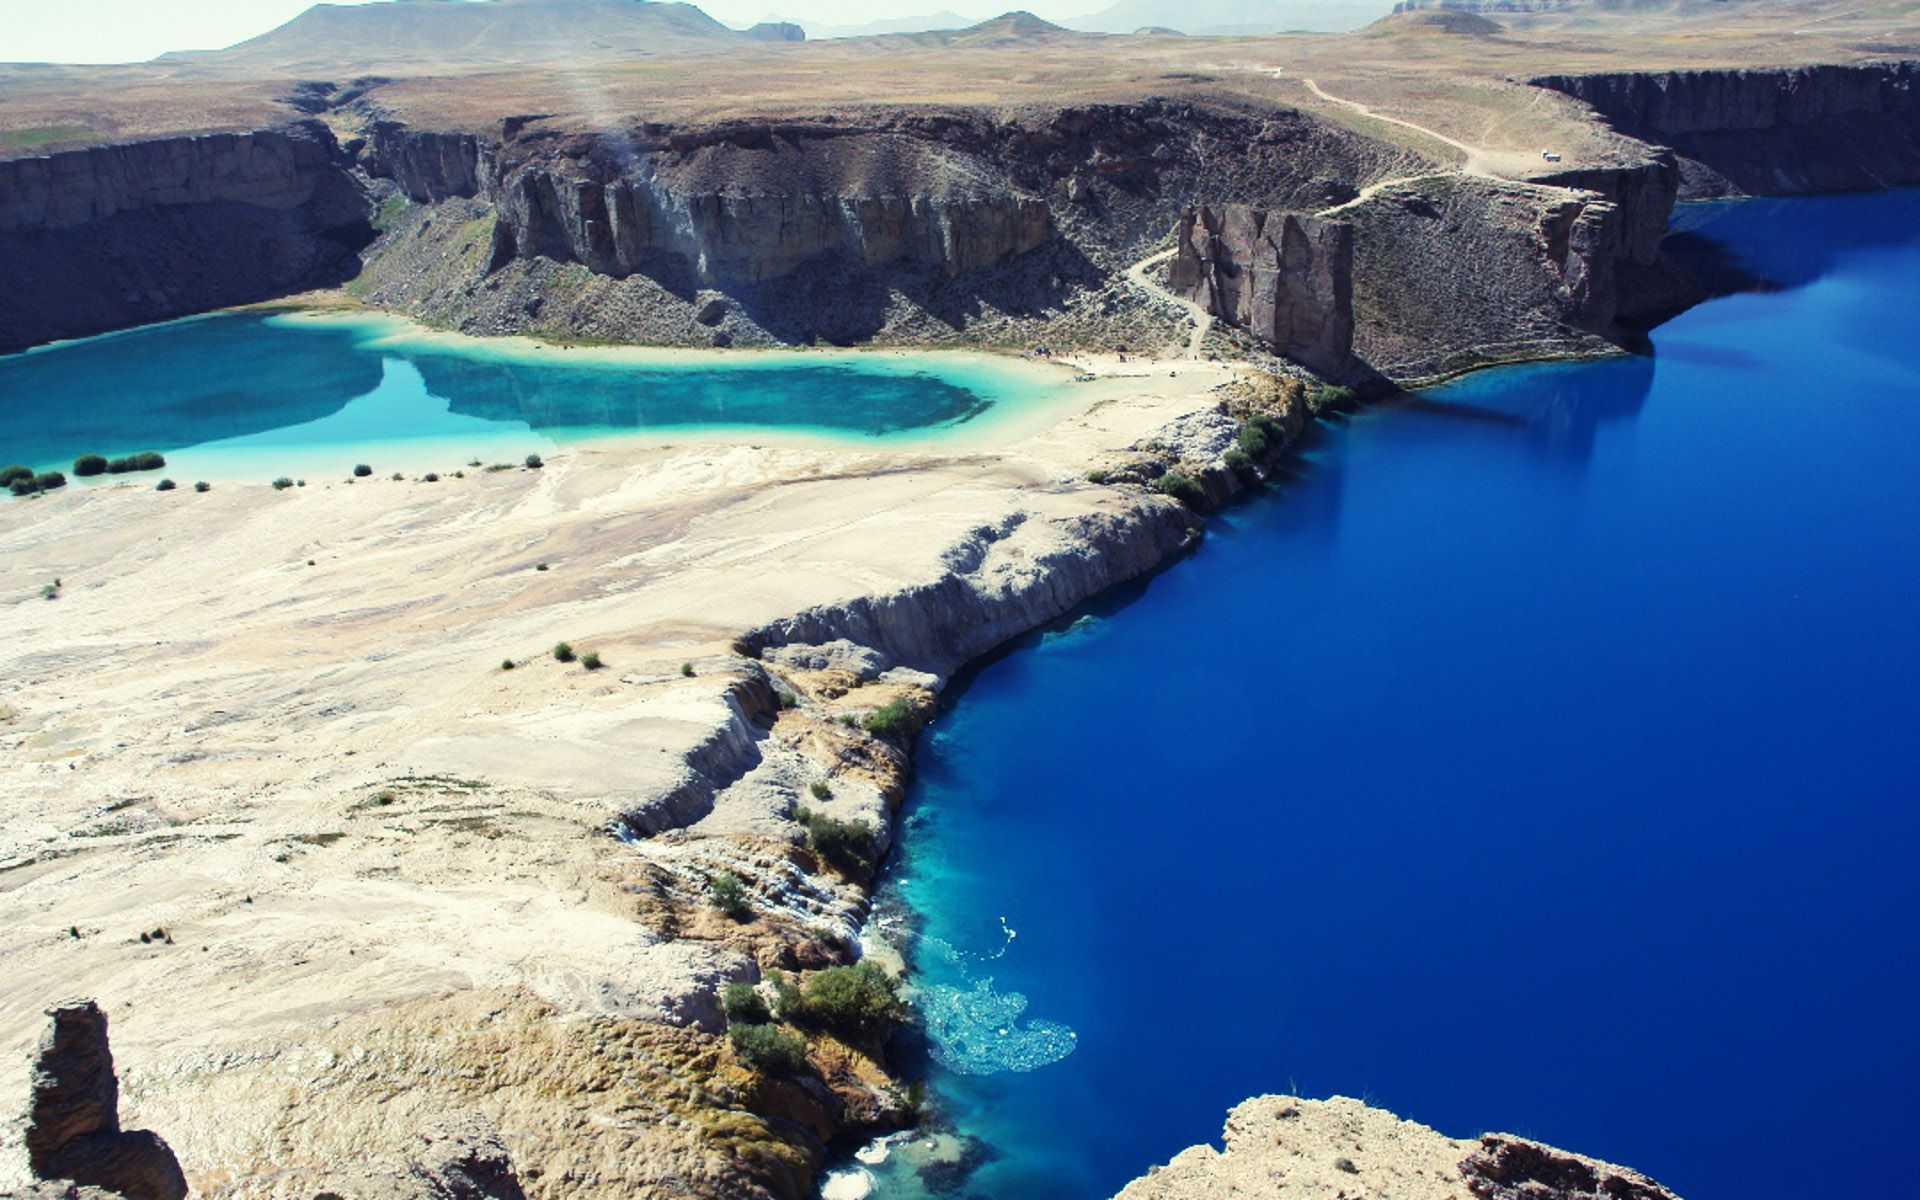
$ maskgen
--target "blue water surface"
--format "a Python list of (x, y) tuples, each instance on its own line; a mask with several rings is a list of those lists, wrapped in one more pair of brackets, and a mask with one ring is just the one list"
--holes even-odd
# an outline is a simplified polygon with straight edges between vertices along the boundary
[(344, 471), (359, 459), (415, 469), (456, 466), (470, 455), (510, 459), (563, 444), (608, 437), (791, 434), (850, 441), (948, 433), (1044, 400), (1061, 376), (1038, 367), (975, 356), (949, 355), (582, 350), (439, 335), (391, 318), (229, 313), (151, 326), (0, 358), (0, 462), (63, 469), (82, 453), (121, 456), (147, 450), (227, 476), (298, 470)]
[[(1097, 1198), (1219, 1129), (1230, 1105), (1265, 1091), (1357, 1095), (1457, 1136), (1511, 1130), (1641, 1168), (1692, 1200), (1801, 1200), (1814, 1195), (1915, 1195), (1906, 1147), (1920, 1106), (1920, 194), (1906, 193), (1689, 208), (1679, 223), (1776, 288), (1709, 302), (1656, 331), (1652, 357), (1494, 371), (1318, 429), (1272, 493), (1220, 516), (1194, 558), (980, 669), (924, 738), (890, 891), (917, 914), (920, 994), (940, 1014), (932, 1092), (949, 1118), (996, 1153), (958, 1192), (1007, 1200)], [(877, 1171), (882, 1197), (922, 1194), (911, 1159), (900, 1153)]]

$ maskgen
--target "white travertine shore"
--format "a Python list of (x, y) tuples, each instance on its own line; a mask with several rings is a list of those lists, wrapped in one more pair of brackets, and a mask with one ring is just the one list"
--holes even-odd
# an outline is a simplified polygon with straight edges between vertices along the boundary
[[(336, 479), (284, 491), (232, 484), (156, 494), (148, 481), (0, 504), (0, 583), (9, 634), (0, 650), (0, 738), (9, 762), (0, 844), (0, 1096), (20, 1095), (45, 1006), (78, 991), (98, 997), (111, 1016), (129, 1123), (164, 1133), (202, 1195), (305, 1195), (339, 1156), (384, 1148), (446, 1096), (335, 1079), (368, 1045), (391, 1040), (396, 1082), (445, 1062), (403, 1064), (407, 1046), (460, 1021), (620, 1019), (713, 1029), (717, 984), (753, 975), (752, 959), (720, 941), (680, 938), (633, 897), (644, 860), (684, 879), (711, 858), (778, 873), (794, 921), (844, 936), (862, 910), (858, 893), (738, 849), (742, 837), (792, 841), (794, 797), (843, 750), (823, 749), (827, 720), (749, 721), (743, 699), (769, 670), (734, 650), (742, 634), (796, 614), (947, 585), (970, 589), (952, 659), (911, 661), (902, 647), (879, 648), (896, 670), (837, 701), (856, 714), (1178, 552), (1188, 518), (1167, 498), (1086, 482), (1086, 470), (1173, 425), (1215, 422), (1225, 364), (1085, 362), (1101, 379), (1077, 386), (1055, 420), (1004, 445), (877, 450), (788, 446), (584, 447), (545, 466), (427, 483)], [(663, 1123), (595, 1140), (553, 1130), (582, 1179), (668, 1171), (692, 1154)], [(541, 1112), (523, 1095), (476, 1101), (524, 1161)], [(884, 823), (887, 781), (848, 766), (831, 810)], [(627, 845), (607, 832), (621, 814), (645, 814), (677, 832)], [(561, 639), (606, 660), (594, 673), (548, 654)]]

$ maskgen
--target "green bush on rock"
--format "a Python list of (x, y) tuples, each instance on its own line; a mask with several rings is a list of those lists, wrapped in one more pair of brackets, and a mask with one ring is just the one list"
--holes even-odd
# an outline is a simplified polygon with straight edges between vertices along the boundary
[(800, 992), (804, 1018), (841, 1033), (862, 1036), (881, 1033), (901, 1019), (904, 1010), (895, 980), (870, 960), (851, 965), (828, 968), (809, 976)]
[(1323, 386), (1314, 389), (1307, 394), (1306, 401), (1309, 412), (1316, 417), (1328, 412), (1345, 410), (1353, 405), (1356, 395), (1353, 388), (1342, 386)]
[(1158, 481), (1155, 486), (1157, 491), (1191, 507), (1195, 507), (1204, 504), (1207, 498), (1204, 488), (1194, 478), (1176, 469), (1167, 471)]
[(809, 848), (821, 858), (846, 874), (863, 877), (872, 871), (874, 864), (874, 832), (864, 823), (840, 820), (805, 808), (795, 810), (795, 817), (807, 831)]
[(726, 986), (722, 994), (722, 1010), (730, 1022), (742, 1024), (767, 1024), (771, 1022), (772, 1015), (765, 1001), (752, 985), (742, 982), (733, 982)]
[(771, 1074), (796, 1074), (806, 1069), (807, 1064), (804, 1041), (772, 1024), (738, 1024), (729, 1028), (729, 1041), (737, 1057), (751, 1069)]
[(902, 740), (912, 735), (915, 731), (917, 724), (913, 711), (903, 698), (896, 697), (867, 715), (862, 722), (862, 726), (867, 732), (890, 739)]
[(715, 908), (730, 919), (737, 921), (745, 921), (751, 917), (751, 908), (747, 899), (747, 890), (742, 880), (732, 872), (722, 872), (709, 879), (709, 890)]

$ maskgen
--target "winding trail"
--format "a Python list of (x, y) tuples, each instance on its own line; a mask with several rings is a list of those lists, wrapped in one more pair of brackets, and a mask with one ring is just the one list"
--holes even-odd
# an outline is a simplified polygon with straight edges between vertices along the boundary
[(1124, 274), (1129, 283), (1153, 296), (1170, 302), (1187, 311), (1193, 320), (1193, 328), (1183, 356), (1190, 359), (1198, 359), (1206, 335), (1211, 328), (1214, 318), (1202, 305), (1173, 293), (1148, 275), (1158, 265), (1171, 259), (1177, 252), (1177, 246), (1153, 254), (1128, 267)]
[(1395, 125), (1415, 132), (1458, 150), (1465, 155), (1465, 161), (1459, 169), (1466, 174), (1484, 177), (1496, 177), (1486, 165), (1488, 154), (1483, 148), (1464, 142), (1408, 120), (1380, 113), (1357, 101), (1333, 95), (1325, 91), (1312, 78), (1302, 77), (1302, 83), (1315, 95), (1321, 99), (1348, 109), (1373, 120)]
[[(1326, 92), (1313, 78), (1300, 77), (1304, 86), (1319, 98), (1376, 121), (1399, 126), (1457, 150), (1464, 154), (1464, 162), (1458, 166), (1381, 179), (1363, 187), (1353, 198), (1319, 211), (1317, 216), (1333, 216), (1360, 205), (1387, 188), (1460, 174), (1489, 179), (1507, 178), (1491, 169), (1489, 151), (1408, 120), (1380, 113), (1362, 103)], [(1126, 281), (1150, 295), (1168, 301), (1188, 311), (1195, 323), (1183, 357), (1198, 358), (1206, 335), (1215, 319), (1201, 304), (1176, 295), (1159, 283), (1149, 272), (1177, 254), (1177, 247), (1155, 252), (1125, 269)], [(1273, 69), (1270, 74), (1281, 77), (1282, 71)]]

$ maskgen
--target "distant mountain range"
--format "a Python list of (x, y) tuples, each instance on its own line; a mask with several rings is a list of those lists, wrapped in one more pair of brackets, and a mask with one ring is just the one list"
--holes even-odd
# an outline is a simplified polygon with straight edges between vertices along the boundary
[(830, 26), (778, 15), (749, 30), (735, 30), (692, 4), (660, 0), (377, 0), (359, 5), (320, 3), (271, 31), (223, 50), (171, 53), (156, 60), (165, 64), (317, 77), (362, 73), (446, 70), (490, 66), (596, 62), (747, 44), (801, 40), (802, 29), (807, 37), (906, 36), (924, 44), (961, 47), (999, 44), (1091, 32), (1123, 34), (1147, 29), (1190, 34), (1263, 34), (1291, 30), (1348, 30), (1384, 16), (1391, 0), (1120, 0), (1085, 16), (1056, 24), (1020, 11), (979, 22), (946, 9), (920, 17), (887, 19), (858, 26)]
[(1249, 35), (1291, 31), (1335, 32), (1359, 28), (1389, 13), (1392, 0), (1115, 0), (1113, 4), (1083, 16), (1061, 21), (1067, 28), (1089, 32), (1132, 33), (1144, 27), (1161, 27), (1192, 35)]
[(746, 40), (747, 35), (718, 22), (693, 4), (636, 0), (383, 0), (363, 5), (318, 4), (271, 31), (224, 50), (163, 55), (158, 61), (183, 65), (201, 63), (312, 75), (364, 69), (393, 70), (468, 65), (510, 65), (621, 58), (723, 45)]
[[(1072, 17), (1056, 17), (1056, 23), (1070, 31), (1128, 34), (1155, 28), (1192, 35), (1253, 35), (1289, 31), (1345, 31), (1359, 28), (1389, 13), (1394, 0), (1117, 0), (1104, 8)], [(884, 19), (857, 25), (833, 25), (793, 16), (769, 16), (768, 20), (796, 21), (814, 38), (836, 38), (963, 29), (979, 20), (947, 10), (916, 16)]]

